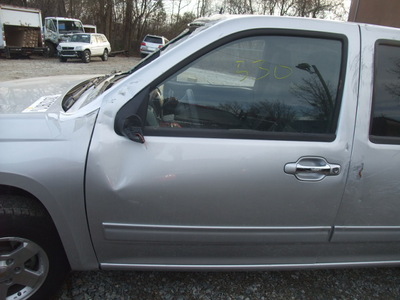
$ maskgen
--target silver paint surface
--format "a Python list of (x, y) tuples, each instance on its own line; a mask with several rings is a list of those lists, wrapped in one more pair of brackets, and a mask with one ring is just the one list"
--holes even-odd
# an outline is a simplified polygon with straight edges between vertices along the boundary
[[(0, 83), (0, 183), (27, 191), (43, 203), (55, 222), (73, 269), (160, 269), (253, 269), (377, 265), (398, 264), (400, 260), (399, 145), (376, 145), (369, 141), (368, 135), (372, 96), (374, 46), (377, 39), (400, 40), (399, 30), (357, 24), (301, 19), (265, 17), (240, 17), (239, 21), (231, 19), (201, 29), (195, 36), (183, 41), (150, 63), (105, 91), (90, 90), (68, 113), (61, 108), (62, 96), (76, 84), (88, 78), (81, 76), (37, 79)], [(256, 28), (297, 30), (343, 35), (348, 40), (345, 81), (336, 137), (332, 142), (293, 141), (146, 136), (143, 145), (116, 134), (114, 128), (117, 112), (157, 78), (200, 49), (230, 34)], [(285, 172), (286, 165), (303, 159), (321, 158), (334, 166), (340, 166), (340, 172), (331, 176), (318, 177), (317, 181), (303, 180)]]

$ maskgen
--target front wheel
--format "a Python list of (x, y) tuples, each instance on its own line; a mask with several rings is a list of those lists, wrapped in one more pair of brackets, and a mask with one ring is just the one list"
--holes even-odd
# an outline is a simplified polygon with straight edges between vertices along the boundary
[(89, 63), (91, 58), (91, 54), (89, 50), (84, 50), (83, 54), (82, 55), (82, 61), (85, 63)]
[(108, 51), (109, 50), (105, 49), (102, 56), (101, 57), (102, 61), (107, 61), (108, 59)]
[(4, 299), (23, 300), (28, 299), (32, 300), (47, 299), (57, 290), (63, 281), (65, 276), (69, 269), (69, 265), (66, 256), (55, 228), (49, 216), (40, 205), (27, 198), (16, 195), (0, 195), (0, 299)]
[(57, 50), (55, 45), (50, 42), (46, 41), (45, 44), (47, 48), (47, 56), (50, 57), (55, 57), (57, 53)]

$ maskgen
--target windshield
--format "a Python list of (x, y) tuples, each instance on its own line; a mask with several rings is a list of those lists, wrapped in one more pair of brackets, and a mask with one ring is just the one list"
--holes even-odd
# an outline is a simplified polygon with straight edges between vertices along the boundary
[(67, 20), (59, 20), (58, 23), (58, 28), (60, 33), (71, 32), (84, 32), (83, 26), (82, 26), (81, 22), (77, 21)]
[(190, 37), (197, 34), (202, 31), (216, 23), (225, 18), (223, 15), (218, 15), (215, 17), (206, 18), (202, 19), (198, 19), (188, 25), (188, 28), (186, 29), (180, 34), (162, 47), (155, 51), (151, 54), (147, 56), (142, 60), (132, 69), (125, 74), (131, 74), (135, 72), (148, 64), (156, 59), (163, 54), (163, 53), (172, 49)]
[(147, 56), (142, 60), (131, 70), (127, 73), (133, 73), (158, 58), (165, 51), (167, 51), (171, 49), (180, 43), (185, 40), (190, 36), (192, 32), (188, 29), (187, 29), (175, 38), (167, 43), (167, 44), (155, 51), (151, 54)]
[(76, 35), (72, 35), (70, 39), (70, 42), (75, 42), (90, 43), (90, 35), (86, 34), (74, 34)]

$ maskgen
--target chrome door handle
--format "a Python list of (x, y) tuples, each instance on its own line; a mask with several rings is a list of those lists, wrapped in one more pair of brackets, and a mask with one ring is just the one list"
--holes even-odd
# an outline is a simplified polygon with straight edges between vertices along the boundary
[(291, 163), (287, 163), (284, 168), (285, 173), (294, 175), (297, 179), (305, 181), (317, 181), (321, 180), (327, 176), (336, 176), (340, 174), (341, 166), (337, 164), (328, 163), (324, 158), (318, 157), (301, 157), (297, 162)]

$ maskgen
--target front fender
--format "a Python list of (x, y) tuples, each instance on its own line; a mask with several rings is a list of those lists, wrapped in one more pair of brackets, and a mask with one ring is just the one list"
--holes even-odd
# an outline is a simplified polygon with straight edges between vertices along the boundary
[(84, 189), (86, 162), (88, 149), (97, 114), (97, 110), (85, 115), (60, 117), (39, 115), (17, 119), (11, 116), (0, 118), (0, 128), (7, 128), (7, 132), (3, 132), (0, 139), (0, 185), (10, 186), (26, 191), (40, 201), (47, 210), (56, 226), (71, 266), (75, 270), (88, 270), (98, 268), (98, 263), (92, 245), (86, 217)]

